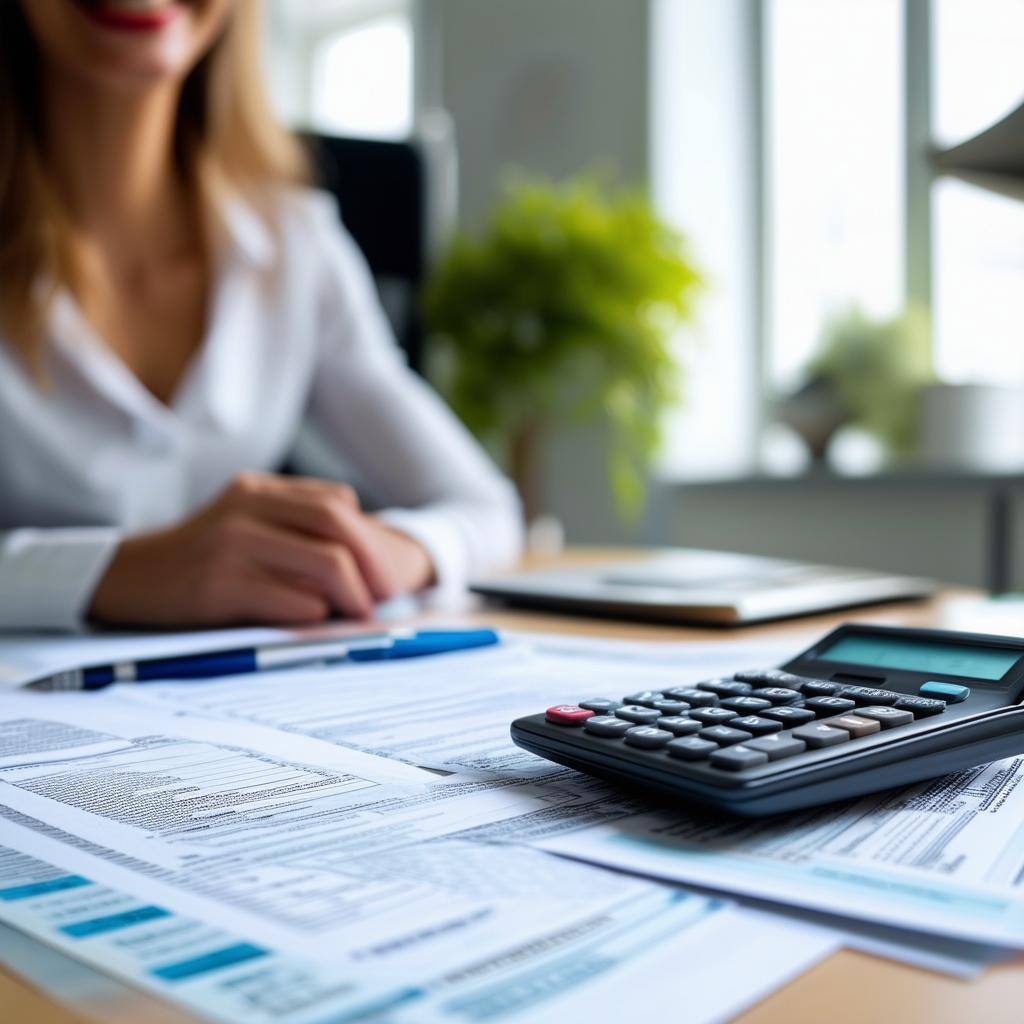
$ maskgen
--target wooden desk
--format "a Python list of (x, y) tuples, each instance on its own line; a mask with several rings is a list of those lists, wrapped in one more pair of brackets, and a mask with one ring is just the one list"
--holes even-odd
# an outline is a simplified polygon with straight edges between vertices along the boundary
[[(1020, 1024), (1024, 1019), (1024, 957), (992, 969), (976, 982), (965, 982), (859, 953), (840, 951), (737, 1018), (736, 1024), (859, 1024), (888, 1021), (911, 1024)], [(895, 605), (730, 631), (600, 621), (535, 613), (485, 609), (455, 616), (441, 611), (424, 615), (417, 621), (460, 620), (520, 630), (578, 633), (639, 640), (718, 640), (792, 635), (796, 643), (808, 633), (823, 633), (845, 619), (905, 625), (948, 626), (951, 605), (966, 594), (951, 592), (929, 602)], [(55, 1024), (85, 1020), (38, 993), (20, 978), (0, 968), (0, 1020), (14, 1024)], [(193, 1024), (196, 1018), (146, 995), (125, 989), (122, 996), (103, 1006), (103, 1019), (111, 1024)], [(678, 1008), (666, 1007), (664, 1021), (685, 1022), (685, 998)], [(561, 562), (593, 560), (595, 553), (579, 550)]]

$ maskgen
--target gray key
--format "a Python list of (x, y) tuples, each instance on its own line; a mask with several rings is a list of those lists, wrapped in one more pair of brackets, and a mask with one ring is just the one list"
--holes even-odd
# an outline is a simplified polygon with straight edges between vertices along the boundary
[(775, 734), (757, 738), (749, 741), (745, 744), (748, 748), (761, 751), (767, 755), (768, 759), (772, 761), (802, 753), (806, 748), (805, 742), (789, 734)]
[(578, 706), (593, 711), (598, 714), (607, 714), (622, 706), (622, 701), (612, 699), (598, 698), (594, 698), (584, 701), (580, 701)]
[(816, 723), (802, 726), (793, 730), (793, 736), (804, 741), (812, 749), (828, 747), (849, 741), (850, 735), (844, 730), (835, 728), (822, 723)]
[(670, 731), (677, 736), (683, 736), (696, 734), (702, 727), (701, 723), (691, 718), (683, 716), (667, 716), (659, 719), (657, 723), (658, 728)]
[(722, 749), (711, 753), (710, 760), (714, 766), (728, 770), (737, 771), (755, 767), (767, 763), (769, 757), (765, 753), (741, 744)]
[(772, 706), (770, 701), (752, 696), (738, 696), (722, 700), (720, 706), (737, 712), (739, 714), (755, 714)]
[(729, 727), (746, 730), (756, 737), (781, 731), (783, 727), (781, 722), (756, 715), (747, 715), (729, 721)]
[(795, 703), (801, 699), (801, 695), (797, 690), (780, 686), (770, 686), (754, 690), (752, 696), (763, 699), (774, 705), (787, 705)]
[(854, 700), (857, 704), (875, 706), (894, 705), (901, 695), (898, 693), (872, 687), (844, 685), (836, 695)]
[(807, 700), (804, 706), (808, 709), (814, 711), (818, 717), (831, 716), (854, 710), (856, 706), (854, 701), (845, 698), (834, 696), (819, 696)]
[(788, 705), (782, 705), (763, 712), (761, 716), (780, 721), (786, 728), (804, 724), (813, 721), (816, 717), (814, 712), (801, 707), (796, 707)]
[(841, 684), (825, 681), (812, 679), (805, 682), (802, 691), (806, 697), (826, 695), (832, 695), (841, 689)]
[(708, 757), (710, 753), (718, 749), (717, 744), (695, 736), (674, 739), (664, 747), (671, 756), (688, 761), (702, 760)]
[(688, 711), (690, 706), (687, 702), (665, 699), (666, 700), (655, 701), (646, 706), (659, 711), (662, 715), (669, 716), (678, 715)]
[(872, 719), (878, 721), (883, 730), (909, 724), (914, 721), (914, 716), (910, 711), (888, 706), (876, 706), (872, 707), (857, 708), (856, 714), (860, 717)]
[(654, 702), (659, 701), (664, 699), (664, 694), (659, 691), (641, 691), (625, 696), (622, 701), (628, 705), (636, 705), (652, 707)]
[(707, 691), (700, 690), (693, 687), (678, 687), (665, 690), (665, 696), (674, 700), (685, 701), (693, 707), (708, 707), (717, 705), (718, 697)]
[(751, 685), (734, 680), (721, 678), (704, 681), (697, 684), (699, 689), (716, 694), (720, 697), (725, 697), (745, 695), (750, 693), (752, 689)]
[(630, 729), (635, 727), (632, 723), (626, 720), (612, 716), (595, 716), (588, 719), (583, 723), (585, 732), (602, 737), (621, 737)]
[(825, 720), (824, 724), (845, 730), (854, 738), (872, 735), (879, 731), (880, 725), (878, 721), (851, 713)]
[(944, 701), (916, 696), (901, 696), (896, 703), (896, 707), (903, 710), (911, 711), (916, 719), (942, 713), (947, 708)]
[(655, 723), (660, 716), (659, 712), (646, 707), (635, 705), (625, 705), (622, 707), (615, 709), (614, 714), (617, 717), (639, 725), (650, 725)]
[(713, 708), (702, 708), (694, 709), (689, 712), (689, 717), (699, 722), (703, 725), (714, 725), (721, 724), (737, 717), (737, 713), (723, 707), (717, 707)]
[(635, 726), (626, 733), (624, 739), (627, 744), (646, 749), (656, 749), (666, 745), (674, 738), (671, 732), (651, 726)]
[(726, 746), (745, 741), (751, 739), (751, 733), (741, 730), (722, 725), (716, 725), (704, 729), (698, 734), (700, 738), (714, 741), (720, 745)]

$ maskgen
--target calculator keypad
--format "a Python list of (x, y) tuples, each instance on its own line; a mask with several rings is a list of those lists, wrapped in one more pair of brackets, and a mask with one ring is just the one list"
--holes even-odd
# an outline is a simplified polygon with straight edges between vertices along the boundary
[(546, 711), (547, 722), (567, 727), (581, 727), (586, 734), (604, 743), (619, 744), (686, 762), (703, 763), (727, 772), (738, 772), (778, 761), (812, 750), (827, 750), (944, 712), (946, 704), (943, 700), (905, 695), (883, 689), (804, 678), (780, 669), (739, 671), (732, 679), (716, 678), (688, 686), (634, 692), (621, 699), (592, 698), (575, 705), (558, 705)]

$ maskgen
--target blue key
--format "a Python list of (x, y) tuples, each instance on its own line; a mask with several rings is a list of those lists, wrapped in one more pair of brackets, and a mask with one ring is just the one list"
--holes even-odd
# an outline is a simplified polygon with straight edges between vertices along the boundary
[(946, 682), (928, 681), (920, 686), (919, 692), (922, 696), (939, 698), (948, 703), (958, 703), (964, 701), (970, 694), (970, 687)]

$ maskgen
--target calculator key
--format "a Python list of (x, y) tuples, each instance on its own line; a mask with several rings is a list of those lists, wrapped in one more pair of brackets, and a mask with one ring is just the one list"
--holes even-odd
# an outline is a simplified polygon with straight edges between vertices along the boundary
[(585, 709), (590, 710), (599, 715), (606, 715), (622, 705), (623, 702), (618, 700), (601, 698), (594, 698), (578, 702), (579, 706)]
[(760, 698), (752, 696), (739, 696), (725, 699), (721, 701), (720, 707), (735, 711), (740, 714), (752, 714), (766, 709), (772, 706), (770, 701)]
[(740, 744), (712, 752), (710, 756), (711, 763), (717, 767), (734, 771), (738, 771), (759, 766), (766, 763), (768, 759), (767, 754)]
[(854, 701), (845, 698), (833, 696), (818, 696), (805, 701), (805, 708), (814, 711), (817, 716), (821, 717), (853, 710), (856, 706)]
[(714, 679), (697, 683), (698, 689), (713, 693), (720, 697), (727, 697), (745, 695), (750, 693), (752, 688), (749, 684), (729, 679)]
[(782, 705), (763, 711), (761, 716), (779, 721), (787, 728), (804, 724), (814, 721), (816, 717), (814, 711), (801, 707)]
[(666, 716), (672, 716), (679, 715), (689, 710), (690, 706), (687, 702), (666, 699), (652, 702), (648, 706)]
[(733, 678), (738, 681), (758, 686), (775, 685), (775, 675), (778, 670), (768, 669), (753, 669), (739, 671), (734, 674)]
[(882, 729), (892, 728), (914, 722), (914, 716), (910, 711), (888, 706), (857, 708), (857, 716), (873, 719), (878, 721)]
[(636, 705), (650, 707), (656, 702), (664, 699), (664, 694), (659, 691), (642, 691), (625, 696), (623, 699), (625, 705)]
[(773, 669), (762, 673), (762, 677), (761, 686), (776, 686), (798, 690), (802, 690), (804, 684), (809, 680), (781, 669)]
[(689, 712), (689, 717), (704, 725), (714, 725), (721, 724), (737, 717), (737, 712), (721, 707), (715, 707), (713, 708), (704, 708), (694, 709)]
[(665, 696), (674, 700), (684, 701), (694, 708), (715, 706), (718, 702), (718, 697), (709, 692), (690, 687), (679, 687), (665, 690)]
[(853, 700), (859, 705), (869, 705), (873, 706), (886, 705), (894, 705), (900, 697), (899, 693), (871, 687), (844, 685), (836, 695), (845, 698)]
[(770, 685), (776, 685), (802, 691), (808, 682), (816, 681), (781, 670), (777, 670)]
[(679, 716), (667, 716), (658, 719), (656, 724), (659, 729), (667, 730), (677, 736), (695, 735), (703, 727), (701, 723), (689, 717)]
[(919, 693), (924, 696), (942, 699), (948, 703), (960, 703), (970, 695), (970, 688), (966, 686), (944, 682), (934, 681), (928, 681), (920, 686)]
[(747, 748), (758, 750), (766, 754), (769, 760), (773, 761), (801, 753), (806, 749), (806, 743), (789, 734), (773, 734), (753, 739), (744, 744)]
[(708, 757), (710, 753), (719, 749), (716, 743), (702, 739), (697, 736), (689, 736), (675, 739), (669, 742), (664, 749), (672, 756), (687, 761), (703, 760)]
[(842, 729), (838, 729), (821, 722), (817, 722), (813, 724), (802, 726), (793, 730), (793, 736), (805, 742), (808, 747), (815, 749), (831, 746), (846, 742), (850, 739), (849, 733)]
[(752, 696), (766, 700), (775, 705), (783, 705), (795, 703), (801, 699), (801, 694), (797, 691), (788, 687), (772, 686), (757, 689), (753, 691)]
[(584, 731), (589, 734), (598, 736), (615, 738), (624, 736), (630, 729), (636, 727), (629, 721), (608, 715), (590, 717), (584, 724)]
[(910, 711), (917, 718), (928, 717), (932, 715), (942, 713), (947, 706), (944, 701), (916, 696), (901, 696), (894, 706), (900, 709)]
[(781, 722), (756, 715), (748, 715), (730, 720), (729, 727), (742, 729), (756, 736), (760, 736), (781, 731), (783, 727)]
[(825, 720), (822, 724), (842, 729), (849, 733), (852, 737), (857, 738), (879, 732), (880, 726), (879, 721), (854, 714), (847, 714)]
[(674, 738), (672, 733), (652, 726), (633, 726), (625, 735), (624, 739), (627, 744), (645, 749), (655, 749), (665, 746)]
[(594, 717), (594, 712), (577, 705), (566, 705), (549, 706), (545, 714), (546, 720), (551, 723), (568, 726), (575, 726), (580, 725), (589, 718)]
[(819, 680), (808, 680), (804, 685), (802, 689), (803, 694), (808, 697), (833, 695), (841, 688), (840, 684)]
[(637, 705), (627, 704), (614, 710), (614, 715), (619, 718), (640, 725), (653, 725), (661, 716), (659, 712), (653, 709)]
[(743, 742), (752, 738), (751, 733), (723, 725), (716, 725), (702, 729), (698, 735), (702, 739), (711, 740), (723, 746)]

